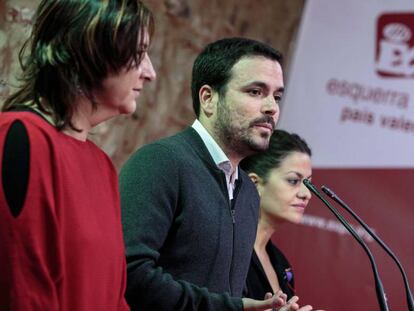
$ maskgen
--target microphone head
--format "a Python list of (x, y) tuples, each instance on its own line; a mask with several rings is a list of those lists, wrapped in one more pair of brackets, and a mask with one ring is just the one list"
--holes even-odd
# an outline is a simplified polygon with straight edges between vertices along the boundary
[(327, 187), (326, 186), (322, 186), (321, 188), (323, 192), (324, 192), (331, 197), (334, 195), (333, 191)]
[(309, 190), (314, 191), (316, 190), (316, 187), (312, 184), (310, 180), (305, 178), (303, 181), (303, 183)]
[(310, 181), (310, 180), (305, 178), (303, 181), (303, 183), (306, 185), (304, 186), (312, 185)]
[(323, 192), (329, 196), (329, 197), (333, 198), (335, 197), (335, 193), (327, 187), (323, 185), (321, 188)]

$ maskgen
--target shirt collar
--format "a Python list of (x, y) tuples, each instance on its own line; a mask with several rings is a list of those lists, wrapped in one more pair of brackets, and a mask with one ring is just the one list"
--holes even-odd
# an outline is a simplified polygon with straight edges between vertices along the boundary
[[(200, 136), (209, 152), (213, 159), (216, 165), (226, 173), (230, 175), (233, 169), (232, 165), (230, 161), (226, 155), (217, 143), (197, 118), (192, 125), (192, 127)], [(236, 175), (232, 178), (237, 179), (238, 175), (238, 170), (237, 167), (233, 175)]]

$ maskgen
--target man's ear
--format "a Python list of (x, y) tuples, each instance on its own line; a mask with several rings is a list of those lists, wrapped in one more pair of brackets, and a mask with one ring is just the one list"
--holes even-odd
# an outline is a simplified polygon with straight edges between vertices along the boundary
[(204, 85), (200, 88), (199, 92), (200, 106), (200, 110), (203, 111), (206, 116), (209, 117), (214, 114), (214, 113), (216, 109), (217, 99), (217, 95), (213, 88), (208, 85)]

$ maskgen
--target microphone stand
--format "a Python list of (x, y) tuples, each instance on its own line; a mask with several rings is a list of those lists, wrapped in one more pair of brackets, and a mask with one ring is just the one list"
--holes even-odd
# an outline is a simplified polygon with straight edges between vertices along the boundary
[(376, 265), (375, 261), (372, 254), (366, 244), (350, 225), (347, 222), (341, 215), (323, 196), (316, 188), (307, 178), (303, 180), (304, 185), (322, 201), (330, 210), (342, 224), (351, 234), (363, 248), (367, 254), (369, 258), (372, 268), (374, 276), (375, 281), (377, 298), (381, 311), (389, 311), (389, 308), (387, 304), (384, 290)]
[(352, 209), (331, 190), (325, 186), (321, 186), (322, 191), (335, 201), (341, 206), (357, 220), (361, 225), (374, 239), (388, 254), (394, 261), (397, 265), (402, 275), (404, 283), (406, 294), (407, 305), (410, 311), (414, 311), (414, 303), (413, 297), (405, 271), (401, 264), (395, 255), (390, 249), (369, 227)]

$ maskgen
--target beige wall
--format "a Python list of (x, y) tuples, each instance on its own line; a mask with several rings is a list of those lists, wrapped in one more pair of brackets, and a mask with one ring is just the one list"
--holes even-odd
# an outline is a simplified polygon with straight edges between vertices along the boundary
[[(133, 115), (117, 117), (95, 128), (91, 138), (109, 154), (118, 168), (122, 165), (132, 152), (147, 142), (175, 133), (194, 120), (194, 115), (192, 110), (190, 88), (190, 76), (192, 64), (199, 51), (209, 42), (223, 37), (234, 36), (245, 36), (267, 42), (285, 54), (285, 68), (289, 60), (291, 44), (296, 32), (304, 4), (304, 0), (178, 0), (143, 0), (154, 11), (156, 18), (156, 30), (150, 53), (158, 76), (155, 82), (148, 84), (138, 102), (138, 109)], [(19, 72), (17, 56), (20, 47), (29, 33), (34, 9), (40, 0), (0, 0), (0, 104), (16, 83), (16, 76)]]

